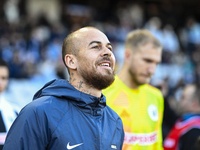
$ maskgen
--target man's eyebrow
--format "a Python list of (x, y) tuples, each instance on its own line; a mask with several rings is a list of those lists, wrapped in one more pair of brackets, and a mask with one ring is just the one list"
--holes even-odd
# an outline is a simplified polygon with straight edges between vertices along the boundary
[[(99, 41), (93, 41), (89, 43), (89, 46), (93, 44), (93, 43), (100, 44), (102, 43)], [(108, 46), (112, 46), (111, 43), (107, 43)]]
[(99, 41), (93, 41), (89, 43), (89, 46), (93, 44), (94, 43), (101, 44), (101, 42)]
[(107, 43), (108, 46), (112, 46), (112, 44), (111, 43)]

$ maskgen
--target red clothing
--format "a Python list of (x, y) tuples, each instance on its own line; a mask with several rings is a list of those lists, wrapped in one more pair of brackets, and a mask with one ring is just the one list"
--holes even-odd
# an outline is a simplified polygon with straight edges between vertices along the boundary
[[(164, 150), (179, 150), (179, 141), (182, 136), (192, 129), (196, 128), (200, 129), (200, 117), (198, 116), (192, 116), (194, 117), (190, 117), (190, 118), (183, 121), (182, 119), (179, 119), (175, 124), (170, 132), (164, 141)], [(193, 140), (197, 140), (195, 139), (190, 139)]]

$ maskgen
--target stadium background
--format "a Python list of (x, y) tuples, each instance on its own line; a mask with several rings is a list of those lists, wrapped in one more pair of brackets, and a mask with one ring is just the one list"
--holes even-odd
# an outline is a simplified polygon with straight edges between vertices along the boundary
[(195, 82), (200, 83), (200, 16), (200, 0), (140, 0), (136, 1), (132, 0), (101, 0), (97, 1), (91, 0), (24, 0), (0, 0), (0, 56), (9, 63), (11, 80), (6, 94), (11, 102), (19, 104), (22, 107), (32, 100), (33, 94), (47, 82), (56, 78), (68, 78), (66, 71), (61, 59), (61, 44), (68, 33), (81, 27), (90, 25), (98, 28), (106, 34), (112, 43), (117, 61), (116, 72), (119, 72), (123, 63), (123, 46), (125, 38), (128, 32), (134, 29), (141, 28), (147, 28), (160, 40), (164, 47), (162, 59), (162, 63), (159, 65), (153, 78), (151, 84), (160, 88), (164, 91), (172, 107), (176, 107), (176, 103), (179, 99), (182, 86), (188, 83)]

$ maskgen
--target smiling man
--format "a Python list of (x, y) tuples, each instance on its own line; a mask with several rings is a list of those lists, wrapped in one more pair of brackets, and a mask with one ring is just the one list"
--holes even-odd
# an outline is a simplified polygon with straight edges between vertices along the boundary
[(85, 27), (74, 32), (67, 36), (63, 43), (62, 50), (62, 55), (63, 61), (69, 71), (70, 77), (69, 81), (59, 79), (51, 81), (35, 94), (34, 101), (23, 108), (8, 134), (5, 145), (4, 150), (9, 150), (13, 149), (20, 150), (24, 149), (27, 150), (87, 150), (109, 150), (116, 149), (121, 150), (124, 138), (124, 133), (121, 119), (115, 112), (106, 105), (106, 99), (102, 94), (102, 90), (111, 84), (114, 80), (114, 76), (115, 58), (112, 51), (112, 46), (104, 33), (93, 27)]

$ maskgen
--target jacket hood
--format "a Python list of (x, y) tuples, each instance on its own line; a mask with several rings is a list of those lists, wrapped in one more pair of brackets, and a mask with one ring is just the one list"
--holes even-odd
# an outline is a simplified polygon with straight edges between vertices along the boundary
[(94, 107), (100, 107), (102, 108), (106, 106), (106, 99), (104, 95), (103, 94), (100, 98), (90, 95), (86, 94), (76, 89), (66, 80), (60, 79), (55, 79), (57, 80), (53, 80), (47, 83), (34, 95), (33, 100), (35, 100), (43, 96), (51, 96), (63, 99), (70, 101), (74, 104), (80, 106), (78, 107), (82, 107), (90, 109)]

